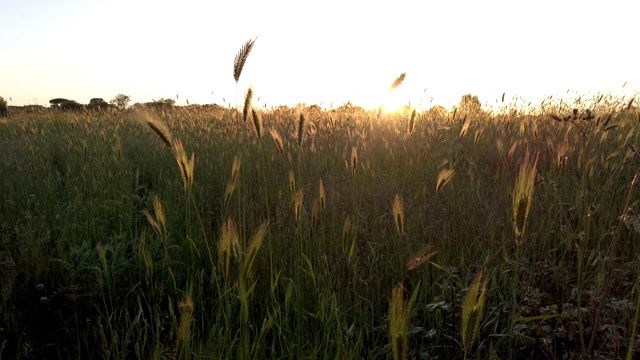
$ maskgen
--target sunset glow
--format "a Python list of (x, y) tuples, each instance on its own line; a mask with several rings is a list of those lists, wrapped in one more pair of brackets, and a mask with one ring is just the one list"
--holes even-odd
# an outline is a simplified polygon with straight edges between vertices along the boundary
[[(318, 104), (325, 108), (336, 107), (348, 101), (371, 109), (383, 104), (386, 110), (396, 109), (410, 102), (412, 106), (453, 105), (466, 93), (477, 95), (484, 104), (494, 102), (506, 92), (507, 98), (540, 99), (548, 95), (562, 96), (568, 92), (630, 94), (640, 88), (640, 73), (630, 45), (635, 43), (635, 19), (624, 0), (595, 5), (574, 1), (556, 2), (544, 1), (529, 5), (495, 0), (480, 3), (471, 1), (433, 4), (402, 1), (382, 6), (372, 6), (368, 3), (328, 1), (321, 6), (304, 5), (291, 1), (260, 2), (256, 1), (220, 2), (111, 1), (105, 2), (8, 0), (0, 14), (0, 93), (11, 105), (46, 104), (52, 98), (63, 97), (87, 103), (90, 98), (99, 97), (109, 100), (119, 93), (130, 95), (133, 103), (172, 97), (179, 106), (188, 103), (215, 103), (234, 106), (248, 86), (253, 86), (259, 106)], [(256, 36), (257, 40), (236, 87), (232, 74), (233, 58), (242, 44)], [(407, 79), (392, 94), (387, 91), (390, 83), (403, 71)]]

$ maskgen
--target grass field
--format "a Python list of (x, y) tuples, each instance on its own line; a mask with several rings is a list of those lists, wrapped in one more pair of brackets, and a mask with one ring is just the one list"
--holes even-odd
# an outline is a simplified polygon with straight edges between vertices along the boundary
[(243, 114), (231, 109), (206, 111), (195, 107), (149, 112), (128, 110), (119, 113), (11, 112), (0, 124), (0, 358), (143, 359), (205, 359), (262, 358), (381, 359), (392, 358), (441, 359), (503, 359), (636, 358), (640, 349), (638, 336), (640, 197), (638, 189), (640, 116), (629, 100), (602, 96), (572, 104), (551, 103), (525, 114), (508, 104), (499, 113), (396, 113), (379, 115), (356, 108), (319, 112), (280, 109)]

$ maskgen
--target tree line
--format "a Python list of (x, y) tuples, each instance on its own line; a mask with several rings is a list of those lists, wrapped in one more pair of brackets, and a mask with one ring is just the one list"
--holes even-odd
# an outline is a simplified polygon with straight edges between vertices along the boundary
[[(111, 109), (116, 110), (124, 110), (128, 108), (131, 100), (130, 96), (123, 94), (118, 94), (107, 103), (103, 98), (91, 98), (88, 104), (82, 104), (74, 100), (63, 98), (54, 98), (49, 101), (50, 108), (55, 110), (70, 111), (78, 111), (95, 110), (102, 111)], [(478, 97), (470, 94), (463, 95), (455, 110), (461, 115), (480, 115), (483, 111)], [(145, 107), (145, 108), (162, 110), (175, 107), (175, 100), (162, 98), (151, 102), (139, 103), (134, 104), (134, 108)], [(9, 107), (6, 100), (0, 96), (0, 117), (7, 117)], [(338, 109), (342, 110), (362, 109), (348, 102)], [(441, 106), (435, 106), (429, 112), (439, 114), (448, 112)], [(31, 110), (31, 108), (45, 108), (38, 105), (29, 105), (18, 108)], [(309, 107), (314, 109), (320, 109), (316, 104)], [(301, 105), (307, 106), (299, 103), (298, 107)]]

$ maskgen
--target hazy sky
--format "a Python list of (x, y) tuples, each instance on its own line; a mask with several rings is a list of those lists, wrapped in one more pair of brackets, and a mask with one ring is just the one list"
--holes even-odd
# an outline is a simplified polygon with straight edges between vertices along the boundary
[[(348, 100), (366, 107), (376, 107), (381, 101), (393, 106), (411, 100), (413, 105), (456, 104), (464, 93), (477, 94), (482, 102), (493, 102), (505, 92), (507, 100), (515, 96), (535, 100), (547, 95), (564, 94), (569, 90), (582, 94), (636, 92), (640, 87), (637, 11), (629, 0), (598, 2), (552, 0), (526, 1), (349, 1), (345, 0), (301, 1), (167, 1), (105, 0), (99, 1), (3, 0), (0, 11), (0, 93), (11, 105), (44, 104), (58, 96), (86, 103), (95, 96), (108, 101), (121, 92), (131, 96), (133, 103), (178, 96), (177, 102), (236, 104), (236, 84), (233, 78), (233, 59), (246, 40), (258, 37), (240, 78), (237, 94), (240, 103), (248, 86), (252, 86), (259, 106), (294, 105), (300, 102), (339, 106)], [(395, 78), (405, 71), (407, 78), (390, 100), (387, 90)]]

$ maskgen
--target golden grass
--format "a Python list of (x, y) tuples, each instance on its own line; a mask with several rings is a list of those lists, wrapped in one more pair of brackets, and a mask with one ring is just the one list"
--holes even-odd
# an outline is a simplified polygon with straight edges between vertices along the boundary
[(462, 334), (462, 340), (465, 356), (467, 355), (479, 333), (479, 325), (484, 312), (484, 307), (486, 299), (486, 287), (489, 279), (487, 276), (482, 283), (483, 274), (484, 274), (482, 269), (480, 269), (471, 284), (464, 299), (462, 307), (462, 316), (461, 320)]

